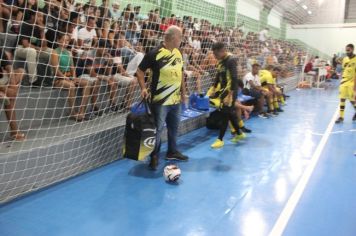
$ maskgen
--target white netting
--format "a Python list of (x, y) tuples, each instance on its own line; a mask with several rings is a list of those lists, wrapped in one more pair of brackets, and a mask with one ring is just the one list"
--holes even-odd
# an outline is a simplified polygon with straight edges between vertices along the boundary
[[(257, 60), (263, 65), (278, 64), (284, 68), (281, 79), (294, 77), (296, 66), (303, 63), (300, 58), (305, 55), (306, 46), (296, 42), (290, 42), (285, 39), (285, 25), (279, 28), (268, 26), (266, 20), (259, 21), (237, 14), (235, 0), (226, 1), (226, 8), (208, 2), (193, 0), (178, 1), (174, 0), (136, 0), (91, 2), (71, 1), (3, 0), (1, 6), (0, 39), (2, 75), (0, 82), (1, 109), (0, 124), (0, 202), (36, 188), (41, 187), (111, 161), (119, 157), (99, 158), (113, 149), (119, 149), (117, 140), (122, 140), (125, 118), (131, 104), (139, 100), (139, 89), (135, 76), (136, 69), (145, 54), (159, 43), (166, 28), (170, 25), (177, 25), (182, 28), (184, 36), (182, 50), (185, 59), (189, 92), (205, 92), (213, 82), (216, 61), (210, 49), (213, 42), (221, 41), (225, 42), (230, 52), (238, 58), (238, 74), (241, 79), (251, 67), (251, 63)], [(266, 36), (259, 33), (267, 27), (271, 28)], [(118, 154), (114, 150), (112, 155)]]

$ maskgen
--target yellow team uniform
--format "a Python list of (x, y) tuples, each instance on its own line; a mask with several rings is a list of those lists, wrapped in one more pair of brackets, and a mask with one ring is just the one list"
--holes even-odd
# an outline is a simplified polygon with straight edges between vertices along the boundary
[(267, 87), (268, 84), (272, 85), (276, 85), (276, 79), (274, 78), (273, 77), (271, 72), (267, 70), (260, 70), (259, 75), (261, 84), (264, 88), (268, 88)]
[[(277, 87), (277, 85), (276, 78), (274, 78), (271, 72), (267, 70), (260, 70), (259, 75), (261, 84), (263, 88), (267, 91), (269, 91), (268, 86), (269, 85), (273, 85), (277, 91), (281, 92), (280, 88)], [(279, 108), (278, 100), (280, 100), (282, 104), (286, 104), (285, 103), (283, 95), (282, 96), (274, 98), (273, 101), (270, 101), (268, 101), (268, 105), (270, 110), (277, 109)], [(273, 102), (273, 106), (272, 103), (272, 102)]]
[(343, 71), (341, 83), (340, 82), (339, 95), (340, 99), (347, 99), (351, 101), (355, 101), (354, 87), (356, 72), (356, 55), (352, 58), (346, 57), (344, 58), (342, 63)]

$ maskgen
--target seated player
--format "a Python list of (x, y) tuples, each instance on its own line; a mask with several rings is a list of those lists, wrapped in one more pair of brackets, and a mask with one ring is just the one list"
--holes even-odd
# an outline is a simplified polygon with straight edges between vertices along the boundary
[(283, 95), (281, 91), (276, 85), (276, 79), (279, 75), (281, 71), (281, 68), (276, 66), (268, 66), (266, 70), (261, 70), (259, 74), (261, 83), (262, 86), (270, 92), (272, 93), (272, 97), (273, 98), (268, 101), (268, 114), (273, 115), (278, 115), (278, 112), (283, 112), (283, 111), (279, 106), (278, 99), (282, 99)]
[[(242, 118), (242, 114), (246, 120), (249, 119), (250, 115), (250, 113), (254, 110), (254, 106), (249, 106), (242, 104), (244, 103), (239, 100), (239, 95), (241, 95), (244, 87), (242, 81), (238, 79), (237, 81), (238, 85), (238, 93), (235, 104), (235, 108), (237, 119), (238, 125), (240, 129), (243, 133), (250, 133), (252, 132), (250, 129), (246, 128), (244, 122)], [(231, 132), (234, 136), (236, 133), (236, 132), (231, 122), (229, 122), (230, 130), (231, 128)]]

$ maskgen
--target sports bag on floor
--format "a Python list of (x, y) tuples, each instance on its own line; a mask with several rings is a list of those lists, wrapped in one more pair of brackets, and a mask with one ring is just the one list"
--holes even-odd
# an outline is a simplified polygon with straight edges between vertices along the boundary
[[(147, 156), (151, 154), (154, 149), (156, 140), (156, 130), (154, 118), (146, 100), (144, 100), (137, 106), (145, 106), (144, 112), (135, 112), (135, 109), (128, 114), (126, 121), (125, 132), (124, 153), (124, 157), (127, 158), (138, 161), (144, 160)], [(139, 110), (143, 109), (136, 109)]]

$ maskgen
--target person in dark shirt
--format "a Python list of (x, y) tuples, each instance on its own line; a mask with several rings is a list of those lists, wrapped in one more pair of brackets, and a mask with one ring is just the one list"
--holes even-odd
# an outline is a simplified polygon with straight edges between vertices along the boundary
[(19, 44), (15, 52), (15, 59), (19, 59), (23, 60), (27, 62), (28, 70), (28, 74), (30, 78), (30, 83), (34, 83), (37, 79), (37, 65), (38, 63), (37, 58), (39, 58), (42, 63), (48, 64), (52, 51), (49, 47), (48, 49), (45, 38), (43, 17), (44, 17), (42, 12), (29, 11), (31, 15), (30, 20), (22, 23), (21, 25), (20, 32)]
[(246, 136), (240, 131), (239, 126), (237, 122), (238, 118), (237, 118), (234, 105), (236, 101), (237, 96), (238, 84), (237, 67), (236, 60), (226, 51), (224, 43), (218, 42), (213, 45), (213, 51), (214, 55), (219, 62), (217, 68), (217, 75), (215, 79), (214, 86), (211, 97), (218, 98), (220, 99), (220, 110), (222, 114), (222, 122), (218, 139), (210, 146), (213, 148), (220, 148), (224, 146), (223, 138), (224, 138), (229, 122), (231, 122), (233, 128), (236, 133), (234, 139), (233, 137), (232, 142), (237, 142)]
[(6, 51), (4, 49), (0, 49), (0, 100), (3, 100), (5, 114), (9, 122), (11, 138), (17, 141), (21, 141), (25, 139), (25, 134), (20, 132), (16, 122), (15, 103), (16, 98), (18, 91), (19, 84), (20, 84), (24, 74), (24, 69), (20, 68), (15, 70), (13, 70), (12, 66), (12, 62)]

